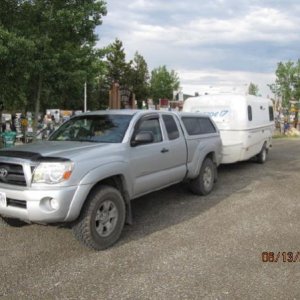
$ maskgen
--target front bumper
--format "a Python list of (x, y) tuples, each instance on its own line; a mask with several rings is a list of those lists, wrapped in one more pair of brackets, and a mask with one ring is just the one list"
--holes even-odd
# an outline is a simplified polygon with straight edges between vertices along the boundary
[[(15, 186), (11, 187), (7, 185), (0, 185), (0, 192), (5, 193), (7, 201), (6, 205), (0, 204), (0, 215), (3, 216), (20, 219), (28, 222), (41, 223), (45, 224), (49, 223), (73, 221), (78, 217), (82, 206), (87, 196), (90, 189), (90, 185), (84, 185), (44, 189), (20, 188)], [(52, 205), (54, 198), (56, 205)]]

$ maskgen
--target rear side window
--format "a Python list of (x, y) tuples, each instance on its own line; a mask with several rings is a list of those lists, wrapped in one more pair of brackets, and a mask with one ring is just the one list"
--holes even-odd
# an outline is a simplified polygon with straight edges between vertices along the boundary
[(178, 138), (179, 136), (179, 131), (175, 121), (173, 117), (174, 116), (168, 115), (163, 115), (163, 119), (167, 132), (169, 140), (173, 140)]
[(196, 118), (194, 117), (183, 117), (182, 120), (185, 127), (189, 135), (195, 135), (204, 134), (215, 133), (216, 131), (216, 129), (213, 124), (209, 118), (201, 117)]
[(252, 121), (252, 108), (249, 104), (248, 106), (248, 120), (251, 121)]
[(271, 106), (269, 106), (269, 120), (272, 121), (274, 120), (274, 116), (273, 107)]

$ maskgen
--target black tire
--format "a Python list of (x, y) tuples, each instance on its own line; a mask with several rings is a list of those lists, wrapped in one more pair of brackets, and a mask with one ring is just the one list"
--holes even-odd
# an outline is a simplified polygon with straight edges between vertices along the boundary
[(202, 165), (198, 176), (194, 179), (190, 181), (189, 186), (191, 190), (194, 194), (201, 195), (205, 195), (209, 194), (212, 190), (213, 189), (214, 183), (217, 177), (216, 174), (217, 170), (214, 164), (210, 158), (205, 158)]
[(125, 221), (126, 210), (124, 201), (119, 191), (113, 187), (107, 186), (100, 186), (93, 191), (92, 191), (82, 209), (79, 219), (74, 223), (72, 227), (74, 235), (81, 243), (90, 248), (97, 250), (103, 250), (114, 244), (120, 237)]
[(21, 227), (25, 225), (27, 225), (27, 223), (18, 219), (4, 217), (0, 216), (0, 226), (5, 227)]
[(264, 144), (259, 154), (256, 155), (257, 162), (261, 164), (265, 163), (267, 159), (267, 155), (268, 151), (265, 144)]

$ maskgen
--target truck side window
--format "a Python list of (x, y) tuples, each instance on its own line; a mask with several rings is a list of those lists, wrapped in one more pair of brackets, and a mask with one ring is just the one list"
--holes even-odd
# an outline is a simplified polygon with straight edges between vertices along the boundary
[(249, 104), (248, 106), (248, 120), (251, 121), (252, 121), (252, 108)]
[(274, 120), (274, 116), (273, 107), (271, 106), (269, 106), (269, 120), (272, 121)]
[(168, 115), (163, 115), (163, 119), (168, 135), (169, 140), (173, 140), (178, 138), (179, 136), (179, 131), (175, 121), (173, 117), (174, 116)]
[(158, 118), (155, 118), (151, 119), (146, 119), (141, 122), (138, 129), (137, 130), (138, 132), (147, 131), (151, 131), (153, 134), (154, 138), (154, 142), (158, 142), (162, 141), (162, 135), (159, 120)]

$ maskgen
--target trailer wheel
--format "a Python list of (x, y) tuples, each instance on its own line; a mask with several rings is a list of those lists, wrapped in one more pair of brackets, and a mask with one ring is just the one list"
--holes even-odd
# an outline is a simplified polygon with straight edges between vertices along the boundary
[(0, 226), (5, 227), (21, 227), (27, 224), (27, 223), (18, 219), (13, 218), (9, 218), (0, 216)]
[(120, 237), (125, 221), (125, 214), (126, 210), (124, 201), (119, 191), (115, 188), (108, 186), (100, 186), (90, 194), (82, 210), (80, 217), (74, 224), (72, 228), (76, 238), (87, 247), (97, 250), (103, 250), (114, 244)]
[(257, 161), (258, 163), (262, 164), (266, 162), (267, 156), (268, 151), (266, 147), (266, 144), (264, 144), (259, 154), (256, 155)]
[(205, 195), (209, 194), (212, 190), (214, 185), (217, 170), (214, 164), (210, 158), (205, 158), (202, 165), (199, 173), (197, 177), (194, 179), (190, 181), (189, 186), (192, 192), (198, 195)]

